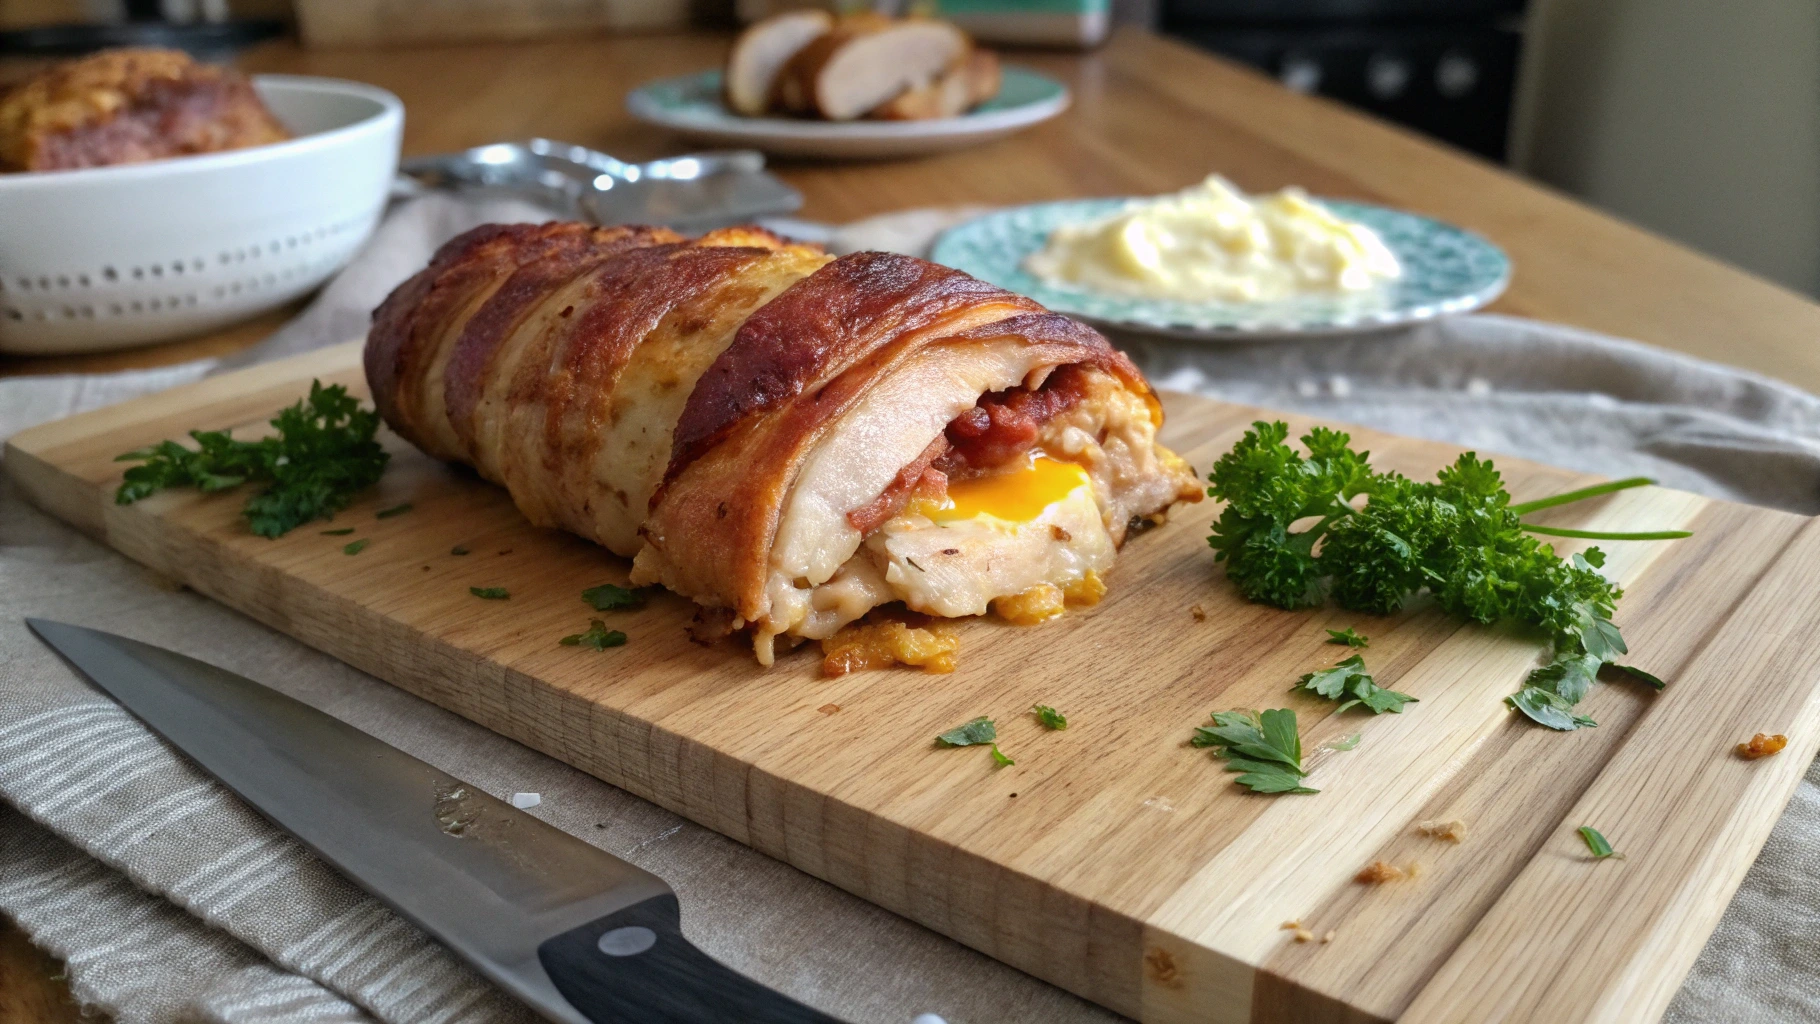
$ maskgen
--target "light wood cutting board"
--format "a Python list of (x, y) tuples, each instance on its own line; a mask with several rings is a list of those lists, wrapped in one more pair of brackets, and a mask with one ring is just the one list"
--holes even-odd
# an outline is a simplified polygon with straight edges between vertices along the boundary
[[(1145, 1021), (1652, 1021), (1666, 1007), (1820, 743), (1820, 527), (1804, 518), (1651, 487), (1557, 510), (1553, 524), (1612, 529), (1692, 528), (1690, 541), (1605, 544), (1627, 593), (1617, 614), (1638, 664), (1670, 681), (1665, 693), (1605, 683), (1582, 705), (1600, 727), (1561, 735), (1531, 725), (1503, 707), (1540, 649), (1514, 632), (1461, 626), (1427, 610), (1378, 619), (1329, 609), (1293, 614), (1241, 602), (1203, 543), (1213, 508), (1200, 504), (1125, 547), (1102, 605), (1035, 628), (966, 621), (960, 670), (944, 677), (901, 669), (823, 679), (807, 650), (762, 671), (739, 645), (700, 647), (684, 639), (689, 605), (667, 595), (640, 611), (607, 616), (631, 641), (606, 653), (558, 645), (595, 615), (579, 598), (584, 587), (626, 580), (627, 563), (581, 540), (527, 526), (503, 492), (387, 437), (395, 459), (381, 484), (333, 522), (372, 542), (354, 557), (318, 523), (272, 541), (248, 534), (237, 515), (245, 494), (167, 493), (128, 507), (112, 504), (121, 452), (197, 428), (252, 433), (318, 377), (366, 393), (354, 344), (224, 376), (27, 431), (9, 442), (4, 465), (36, 503), (151, 567), (403, 688), (1085, 997)], [(1319, 795), (1266, 797), (1243, 792), (1210, 754), (1185, 743), (1212, 710), (1295, 708)], [(1326, 626), (1369, 634), (1367, 658), (1380, 683), (1421, 698), (1403, 714), (1374, 717), (1287, 692), (1299, 676), (1351, 652), (1324, 643)], [(1166, 440), (1203, 471), (1261, 412), (1171, 395)], [(1380, 465), (1428, 476), (1457, 453), (1445, 445), (1356, 431)], [(983, 748), (937, 749), (933, 735), (981, 714), (995, 718), (1014, 767), (996, 768)], [(1497, 459), (1518, 501), (1588, 483), (1573, 472)], [(1732, 748), (1760, 730), (1791, 738), (1782, 755), (1747, 763)], [(1371, 887), (1353, 876), (1378, 859), (1422, 867), (1417, 877)], [(1574, 829), (1598, 827), (1626, 858), (1592, 861)], [(1468, 833), (1458, 845), (1420, 835), (1416, 823), (1460, 818)], [(1048, 733), (1026, 711), (1037, 702), (1061, 708), (1071, 727)], [(509, 601), (477, 600), (468, 587), (508, 587)], [(1318, 748), (1356, 732), (1363, 738), (1350, 752)], [(415, 511), (379, 521), (374, 511), (404, 502)], [(1290, 920), (1318, 938), (1297, 944)]]

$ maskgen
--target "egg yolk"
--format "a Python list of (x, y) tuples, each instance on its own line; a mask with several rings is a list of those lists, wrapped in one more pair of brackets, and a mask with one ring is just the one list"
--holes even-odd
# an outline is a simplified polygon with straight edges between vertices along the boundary
[(1090, 483), (1086, 470), (1077, 464), (1032, 454), (1021, 468), (953, 482), (948, 485), (946, 498), (940, 501), (924, 498), (914, 499), (905, 510), (922, 515), (938, 523), (970, 519), (986, 516), (1012, 522), (1026, 522), (1036, 519), (1048, 507)]

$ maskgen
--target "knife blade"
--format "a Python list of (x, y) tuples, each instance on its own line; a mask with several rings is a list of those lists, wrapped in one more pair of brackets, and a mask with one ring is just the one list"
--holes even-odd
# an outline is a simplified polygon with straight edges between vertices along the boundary
[(835, 1024), (839, 1021), (740, 975), (701, 952), (680, 933), (677, 897), (660, 878), (569, 835), (325, 713), (244, 677), (179, 653), (84, 627), (28, 617), (27, 627), (134, 715), (352, 881), (434, 936), (482, 974), (557, 1024), (710, 1024)]

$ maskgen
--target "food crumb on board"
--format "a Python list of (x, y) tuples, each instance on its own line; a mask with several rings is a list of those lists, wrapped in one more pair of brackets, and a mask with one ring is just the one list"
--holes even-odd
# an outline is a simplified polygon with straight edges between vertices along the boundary
[(1426, 869), (1421, 862), (1411, 861), (1403, 866), (1403, 871), (1408, 878), (1413, 879), (1420, 877)]
[(860, 670), (889, 667), (896, 664), (919, 666), (929, 673), (945, 673), (954, 671), (959, 645), (959, 636), (944, 624), (931, 624), (926, 628), (917, 628), (895, 618), (852, 623), (820, 643), (824, 655), (822, 669), (824, 677), (833, 677)]
[(1314, 940), (1315, 936), (1298, 919), (1283, 923), (1278, 930), (1288, 930), (1293, 932), (1294, 941), (1298, 943), (1306, 943)]
[(825, 715), (830, 715), (838, 712), (841, 710), (839, 705), (830, 703), (821, 706), (816, 710)]
[(541, 794), (532, 792), (518, 792), (511, 795), (510, 802), (513, 807), (522, 810), (538, 806), (541, 802)]
[(1365, 884), (1380, 884), (1405, 878), (1407, 873), (1401, 868), (1382, 860), (1376, 860), (1360, 871), (1355, 877), (1355, 881)]
[(1205, 609), (1198, 603), (1191, 606), (1189, 611), (1194, 620), (1198, 622), (1206, 620), (1207, 616)]
[(1323, 944), (1331, 943), (1335, 937), (1337, 933), (1335, 930), (1329, 930), (1321, 937), (1320, 942)]
[(1739, 757), (1746, 760), (1754, 760), (1773, 755), (1784, 749), (1787, 744), (1787, 737), (1781, 734), (1769, 735), (1758, 733), (1748, 742), (1739, 744), (1736, 749)]
[(1416, 827), (1417, 831), (1430, 837), (1458, 844), (1464, 840), (1466, 833), (1466, 825), (1461, 819), (1429, 820), (1418, 823)]

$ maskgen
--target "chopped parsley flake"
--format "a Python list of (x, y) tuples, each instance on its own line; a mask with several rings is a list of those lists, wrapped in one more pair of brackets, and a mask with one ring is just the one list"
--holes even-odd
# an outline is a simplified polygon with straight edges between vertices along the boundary
[(1326, 630), (1330, 638), (1327, 642), (1331, 644), (1343, 645), (1352, 648), (1368, 648), (1370, 644), (1369, 638), (1358, 634), (1351, 626), (1342, 631), (1330, 629)]
[(611, 584), (604, 584), (583, 590), (581, 598), (597, 611), (613, 611), (637, 609), (645, 605), (646, 595), (640, 590), (626, 588)]
[(378, 519), (386, 519), (412, 511), (413, 505), (407, 502), (378, 511), (374, 516)]
[(346, 528), (333, 529), (321, 531), (321, 535), (326, 536), (344, 536), (349, 535), (355, 532), (355, 528), (348, 527)]
[(453, 556), (464, 556), (470, 553), (467, 547), (461, 545), (457, 545), (451, 548), (450, 553)]
[(1361, 655), (1354, 655), (1329, 668), (1304, 675), (1295, 687), (1341, 703), (1335, 711), (1344, 711), (1355, 705), (1364, 705), (1375, 714), (1387, 712), (1400, 713), (1406, 703), (1417, 702), (1416, 698), (1380, 687), (1368, 672)]
[(1032, 707), (1032, 712), (1043, 726), (1051, 730), (1065, 730), (1068, 726), (1066, 717), (1053, 707), (1038, 704)]
[(597, 651), (603, 651), (611, 647), (623, 646), (627, 641), (627, 635), (619, 630), (608, 630), (601, 619), (591, 619), (589, 628), (586, 632), (563, 637), (559, 642), (563, 645), (588, 647)]
[(358, 554), (367, 547), (370, 541), (366, 538), (362, 538), (351, 542), (345, 545), (343, 549), (344, 554), (350, 556)]
[(490, 600), (501, 600), (510, 598), (509, 591), (503, 587), (470, 587), (470, 593), (479, 598)]
[(1001, 767), (1015, 765), (1016, 761), (1001, 752), (996, 743), (992, 743), (990, 747), (990, 753), (995, 764)]
[(939, 734), (936, 738), (937, 743), (944, 746), (955, 747), (993, 743), (996, 739), (996, 730), (994, 722), (989, 717), (981, 716), (955, 728)]
[(1589, 826), (1581, 826), (1576, 830), (1593, 855), (1594, 859), (1602, 859), (1621, 856), (1615, 852), (1608, 840), (1597, 830)]

